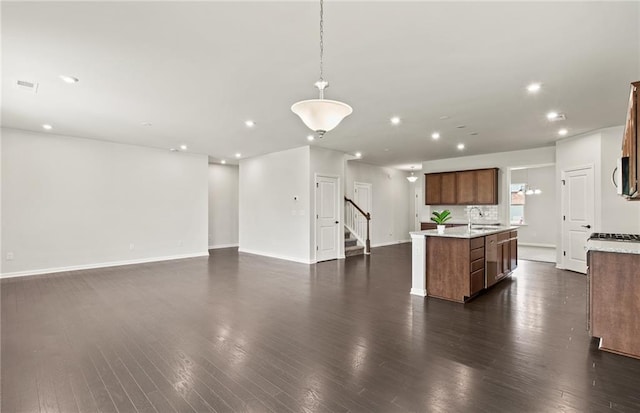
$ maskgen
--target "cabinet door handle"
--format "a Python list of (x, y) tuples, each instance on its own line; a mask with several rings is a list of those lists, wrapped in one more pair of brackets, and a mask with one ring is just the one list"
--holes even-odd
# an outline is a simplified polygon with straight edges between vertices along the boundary
[(582, 227), (589, 229), (591, 228), (591, 225), (582, 225)]

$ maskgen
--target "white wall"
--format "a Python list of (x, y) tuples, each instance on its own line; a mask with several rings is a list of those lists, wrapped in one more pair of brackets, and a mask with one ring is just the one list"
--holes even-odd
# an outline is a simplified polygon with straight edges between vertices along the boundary
[(335, 176), (339, 179), (339, 192), (341, 198), (339, 203), (340, 207), (340, 217), (339, 221), (341, 226), (339, 233), (339, 244), (338, 257), (344, 257), (344, 232), (342, 228), (344, 221), (344, 203), (341, 196), (344, 192), (346, 160), (346, 154), (336, 151), (322, 148), (315, 146), (310, 146), (310, 171), (309, 176), (310, 192), (309, 197), (311, 210), (309, 216), (310, 238), (309, 246), (311, 259), (315, 261), (316, 247), (316, 243), (315, 239), (316, 235), (315, 202), (316, 191), (315, 184), (315, 179), (317, 174)]
[(208, 242), (209, 248), (220, 248), (238, 246), (238, 219), (239, 199), (239, 166), (231, 165), (209, 164), (208, 179), (209, 184), (208, 201)]
[(525, 219), (526, 225), (520, 226), (518, 233), (519, 243), (526, 244), (555, 247), (557, 242), (555, 231), (550, 231), (549, 227), (555, 223), (556, 211), (559, 205), (556, 196), (556, 173), (555, 166), (545, 166), (547, 167), (530, 168), (511, 171), (511, 182), (529, 184), (533, 188), (540, 189), (542, 194), (526, 196), (525, 207)]
[[(307, 146), (242, 160), (241, 159), (239, 173), (239, 251), (246, 252), (307, 263), (311, 262), (309, 217), (310, 213), (310, 148)], [(293, 199), (297, 196), (298, 200)]]
[(629, 201), (617, 195), (616, 190), (611, 178), (612, 173), (616, 165), (617, 160), (621, 155), (622, 140), (624, 131), (624, 127), (620, 127), (604, 129), (601, 134), (601, 162), (602, 174), (601, 187), (602, 199), (601, 212), (602, 216), (601, 221), (602, 227), (600, 232), (623, 233), (632, 233), (636, 234), (640, 233), (640, 201)]
[(353, 199), (354, 189), (354, 182), (372, 183), (371, 240), (372, 246), (386, 245), (410, 240), (409, 232), (414, 230), (412, 214), (414, 190), (416, 184), (409, 183), (406, 178), (409, 174), (399, 170), (370, 165), (360, 161), (347, 161), (346, 184), (346, 196)]
[[(115, 143), (2, 128), (2, 272), (4, 276), (51, 272), (62, 270), (207, 254), (207, 157)], [(15, 256), (12, 261), (5, 260), (10, 252)]]
[[(556, 156), (557, 160), (556, 169), (557, 176), (561, 176), (561, 171), (578, 166), (594, 165), (595, 222), (591, 231), (599, 232), (640, 233), (640, 202), (628, 201), (617, 195), (615, 188), (611, 182), (611, 176), (617, 160), (621, 155), (623, 126), (600, 130), (556, 142)], [(557, 243), (557, 263), (562, 263), (562, 251), (561, 234), (558, 232)], [(558, 178), (557, 183), (557, 191), (558, 203), (561, 203), (561, 184)], [(562, 223), (562, 214), (559, 206), (556, 222), (560, 229)]]
[[(509, 182), (510, 168), (514, 167), (547, 165), (555, 162), (555, 147), (545, 147), (528, 150), (495, 153), (437, 160), (422, 162), (422, 174), (437, 172), (477, 169), (496, 167), (500, 168), (498, 181), (499, 187), (499, 216), (501, 221), (506, 224), (509, 218), (508, 210), (509, 206)], [(429, 222), (430, 212), (430, 208), (427, 206), (423, 206), (421, 219), (425, 222)], [(424, 188), (424, 176), (419, 180)]]

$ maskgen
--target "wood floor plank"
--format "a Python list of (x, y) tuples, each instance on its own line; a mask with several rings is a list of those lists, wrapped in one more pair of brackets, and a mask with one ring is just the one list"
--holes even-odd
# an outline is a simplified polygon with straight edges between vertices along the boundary
[(408, 295), (411, 282), (411, 249), (409, 244), (375, 248), (371, 256), (306, 265), (241, 253), (234, 249), (211, 250), (210, 257), (0, 280), (2, 412), (201, 412), (471, 412), (562, 412), (640, 411), (640, 361), (600, 351), (585, 329), (586, 279), (581, 275), (556, 269), (550, 264), (522, 261), (514, 276), (465, 305)]

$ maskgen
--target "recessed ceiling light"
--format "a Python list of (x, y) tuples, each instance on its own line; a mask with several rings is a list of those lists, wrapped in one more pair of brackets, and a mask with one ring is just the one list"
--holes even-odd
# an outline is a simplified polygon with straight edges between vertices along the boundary
[(436, 140), (440, 138), (440, 134), (438, 132), (433, 132), (435, 133), (432, 133), (431, 137), (433, 138), (431, 139), (436, 139)]
[(76, 83), (80, 80), (79, 79), (74, 77), (63, 75), (61, 75), (58, 77), (66, 83), (71, 84)]
[(246, 122), (245, 120), (245, 125), (250, 128), (254, 127), (255, 126), (255, 122), (252, 120), (247, 120)]
[(183, 150), (183, 151), (188, 149), (187, 145), (183, 144), (181, 146), (180, 144), (180, 149)]
[(546, 116), (549, 121), (555, 121), (566, 120), (566, 116), (564, 113), (560, 113), (553, 111), (552, 111), (548, 113), (547, 114)]
[(242, 154), (240, 153), (236, 153), (235, 156), (237, 158), (241, 158)]
[(43, 123), (42, 128), (46, 130), (50, 130), (53, 129), (52, 125), (48, 124), (44, 124)]
[(226, 160), (221, 160), (221, 164), (226, 164)]
[(527, 91), (530, 93), (534, 93), (538, 92), (541, 88), (541, 83), (539, 83), (535, 82), (537, 83), (532, 83), (527, 86)]
[(470, 134), (471, 136), (475, 136), (479, 134), (478, 132), (471, 132)]
[(460, 143), (457, 145), (457, 149), (459, 150), (463, 150), (465, 147), (466, 146), (462, 143)]
[(401, 120), (398, 116), (393, 116), (395, 117), (390, 118), (390, 122), (394, 125), (396, 125), (400, 124)]
[(457, 125), (456, 128), (463, 129), (461, 128), (466, 128), (466, 125)]
[(152, 126), (152, 123), (150, 122), (141, 122), (142, 127), (143, 126), (148, 127)]
[(308, 135), (307, 138), (308, 141), (313, 141), (315, 139), (313, 135)]
[(355, 155), (357, 158), (361, 158), (362, 156), (363, 155), (359, 152), (356, 152)]
[(442, 117), (441, 115), (439, 119), (441, 120), (445, 120), (450, 118), (450, 116), (444, 115)]
[(565, 128), (563, 128), (558, 131), (558, 135), (562, 136), (566, 136), (568, 134), (568, 130)]
[(180, 150), (176, 148), (175, 148), (170, 148), (171, 153), (172, 152), (176, 152)]

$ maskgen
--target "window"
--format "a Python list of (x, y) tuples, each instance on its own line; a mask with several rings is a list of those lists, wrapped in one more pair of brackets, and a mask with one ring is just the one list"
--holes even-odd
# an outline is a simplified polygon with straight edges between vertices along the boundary
[(526, 185), (523, 183), (513, 183), (510, 187), (510, 223), (516, 225), (520, 224), (525, 224), (525, 205), (526, 199), (524, 190)]

